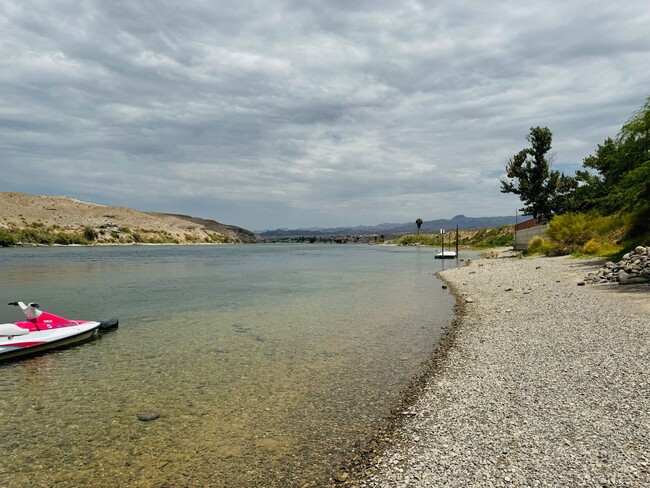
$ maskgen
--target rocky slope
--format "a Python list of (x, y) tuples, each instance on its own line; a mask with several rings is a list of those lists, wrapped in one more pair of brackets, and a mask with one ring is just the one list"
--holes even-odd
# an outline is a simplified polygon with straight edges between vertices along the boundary
[(107, 244), (152, 243), (200, 243), (204, 242), (219, 243), (257, 242), (261, 240), (256, 234), (241, 228), (223, 224), (214, 221), (187, 216), (138, 211), (130, 208), (106, 206), (89, 203), (63, 196), (44, 196), (5, 192), (0, 192), (0, 229), (21, 236), (32, 234), (81, 236), (92, 243)]

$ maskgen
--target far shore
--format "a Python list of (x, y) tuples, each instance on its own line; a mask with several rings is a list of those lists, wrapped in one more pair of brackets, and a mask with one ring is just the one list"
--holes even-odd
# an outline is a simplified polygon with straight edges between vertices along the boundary
[[(600, 259), (538, 258), (478, 259), (468, 266), (438, 273), (456, 297), (457, 320), (447, 331), (425, 374), (410, 386), (392, 421), (333, 476), (336, 483), (364, 487), (529, 486), (648, 486), (650, 482), (650, 406), (646, 392), (650, 379), (650, 286), (577, 285), (604, 261)], [(504, 248), (487, 251), (489, 256), (505, 256)]]

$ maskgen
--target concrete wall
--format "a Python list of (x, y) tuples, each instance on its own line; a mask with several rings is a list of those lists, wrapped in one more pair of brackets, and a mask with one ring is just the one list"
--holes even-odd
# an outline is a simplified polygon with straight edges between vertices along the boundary
[(520, 230), (517, 230), (516, 234), (515, 245), (515, 250), (527, 250), (528, 244), (533, 237), (538, 236), (543, 237), (544, 232), (548, 228), (548, 224), (543, 225), (539, 225)]

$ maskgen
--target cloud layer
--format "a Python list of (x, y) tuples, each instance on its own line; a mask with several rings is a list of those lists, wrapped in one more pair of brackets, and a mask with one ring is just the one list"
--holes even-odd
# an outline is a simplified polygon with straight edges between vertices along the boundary
[(613, 136), (650, 93), (650, 10), (644, 0), (615, 5), (587, 1), (563, 2), (439, 2), (337, 1), (319, 2), (254, 0), (226, 2), (73, 1), (0, 1), (0, 159), (3, 172), (0, 190), (69, 195), (101, 203), (131, 206), (145, 210), (183, 212), (252, 228), (347, 225), (448, 217), (460, 213), (475, 216), (513, 213), (520, 204), (497, 190), (507, 159), (526, 144), (524, 138), (532, 125), (549, 126), (553, 132), (557, 167), (571, 173), (606, 136)]

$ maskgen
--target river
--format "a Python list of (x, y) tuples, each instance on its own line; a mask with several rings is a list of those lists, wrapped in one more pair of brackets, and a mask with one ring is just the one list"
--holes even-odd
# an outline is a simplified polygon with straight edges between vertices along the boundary
[[(0, 323), (21, 320), (19, 309), (5, 306), (10, 301), (38, 302), (43, 310), (75, 319), (120, 318), (120, 328), (86, 343), (0, 366), (0, 476), (3, 486), (221, 486), (226, 487), (323, 485), (360, 440), (366, 438), (383, 422), (405, 386), (432, 353), (443, 327), (451, 323), (453, 299), (432, 274), (443, 267), (456, 266), (456, 261), (435, 261), (432, 249), (358, 245), (268, 245), (0, 248)], [(153, 412), (161, 416), (153, 422), (141, 422), (137, 416)]]

